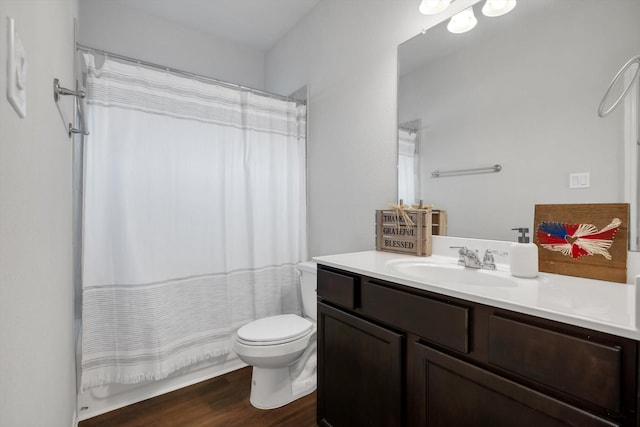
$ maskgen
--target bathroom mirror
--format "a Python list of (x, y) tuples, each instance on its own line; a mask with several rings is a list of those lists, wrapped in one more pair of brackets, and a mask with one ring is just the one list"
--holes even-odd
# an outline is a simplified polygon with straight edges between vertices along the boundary
[[(630, 230), (635, 230), (637, 186), (638, 84), (621, 105), (607, 117), (601, 119), (597, 113), (601, 99), (615, 74), (630, 57), (640, 54), (640, 0), (523, 0), (507, 15), (492, 18), (481, 15), (482, 1), (473, 6), (478, 23), (474, 29), (461, 35), (448, 32), (444, 22), (401, 44), (398, 51), (399, 69), (398, 98), (399, 152), (399, 195), (407, 203), (422, 200), (448, 212), (448, 235), (501, 240), (515, 240), (514, 227), (533, 227), (534, 205), (545, 203), (611, 203), (632, 202)], [(432, 172), (490, 167), (500, 165), (501, 171), (434, 177)]]

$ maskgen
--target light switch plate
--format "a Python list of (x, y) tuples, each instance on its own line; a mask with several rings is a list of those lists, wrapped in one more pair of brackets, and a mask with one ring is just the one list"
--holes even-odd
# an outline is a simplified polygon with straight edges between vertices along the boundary
[(569, 176), (569, 188), (573, 189), (586, 188), (590, 187), (590, 172), (582, 172), (580, 173), (571, 173)]
[(7, 39), (8, 43), (7, 50), (7, 98), (17, 113), (20, 118), (26, 118), (26, 103), (27, 65), (26, 54), (23, 46), (15, 30), (15, 24), (13, 18), (7, 17), (7, 21), (8, 35)]

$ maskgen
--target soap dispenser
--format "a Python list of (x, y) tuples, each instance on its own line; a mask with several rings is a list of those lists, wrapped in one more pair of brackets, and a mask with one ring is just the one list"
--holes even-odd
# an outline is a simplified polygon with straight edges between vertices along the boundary
[(538, 274), (538, 247), (534, 243), (530, 243), (527, 234), (530, 230), (527, 228), (513, 228), (512, 230), (518, 231), (520, 235), (517, 243), (513, 243), (510, 248), (510, 271), (512, 276), (526, 278), (535, 278)]

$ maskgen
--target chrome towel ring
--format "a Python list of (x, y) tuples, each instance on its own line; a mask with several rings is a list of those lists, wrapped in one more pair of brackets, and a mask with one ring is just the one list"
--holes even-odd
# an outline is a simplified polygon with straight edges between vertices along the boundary
[[(626, 96), (638, 79), (640, 72), (640, 55), (633, 57), (620, 69), (611, 82), (603, 97), (598, 109), (598, 115), (603, 118), (612, 112)], [(633, 77), (628, 85), (617, 99), (608, 109), (604, 109), (606, 101), (613, 87), (619, 79), (632, 65), (637, 63), (638, 66)]]

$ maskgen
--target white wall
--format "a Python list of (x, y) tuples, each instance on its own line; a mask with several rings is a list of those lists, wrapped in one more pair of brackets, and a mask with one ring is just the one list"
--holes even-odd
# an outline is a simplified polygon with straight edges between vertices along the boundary
[[(71, 144), (52, 96), (52, 83), (54, 76), (60, 78), (62, 83), (73, 86), (73, 18), (77, 5), (74, 0), (0, 0), (0, 303), (0, 425), (10, 427), (55, 426), (68, 427), (74, 424), (75, 398), (75, 376), (73, 324), (71, 174)], [(14, 18), (17, 30), (26, 50), (28, 62), (27, 119), (19, 119), (6, 99), (6, 55), (7, 35), (6, 15)], [(71, 116), (71, 101), (64, 100), (63, 111), (66, 118)]]
[(84, 45), (190, 72), (259, 89), (264, 89), (264, 51), (237, 44), (151, 16), (113, 1), (97, 0), (81, 0), (80, 5), (80, 27), (79, 42)]
[(397, 126), (396, 107), (397, 85), (397, 48), (399, 44), (478, 0), (457, 0), (440, 18), (426, 17), (417, 12), (418, 0), (323, 0), (266, 55), (266, 89), (278, 93), (289, 93), (305, 84), (309, 84), (308, 154), (309, 158), (309, 239), (311, 256), (361, 250), (374, 249), (374, 211), (396, 201), (397, 187)]

